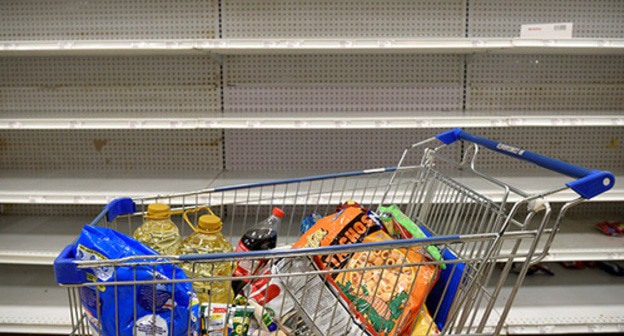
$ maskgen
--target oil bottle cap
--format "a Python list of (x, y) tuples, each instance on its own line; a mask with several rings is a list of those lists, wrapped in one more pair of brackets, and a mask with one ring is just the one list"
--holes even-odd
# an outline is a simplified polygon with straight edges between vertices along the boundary
[(151, 219), (165, 219), (170, 218), (171, 214), (170, 213), (170, 207), (166, 204), (158, 203), (154, 203), (148, 205), (147, 213), (145, 217)]
[(222, 225), (221, 219), (217, 216), (213, 215), (203, 215), (199, 217), (198, 223), (198, 227), (203, 230), (208, 230), (212, 231), (219, 230), (221, 229)]
[(272, 213), (275, 216), (281, 219), (282, 218), (284, 217), (285, 213), (284, 211), (278, 208), (273, 208)]

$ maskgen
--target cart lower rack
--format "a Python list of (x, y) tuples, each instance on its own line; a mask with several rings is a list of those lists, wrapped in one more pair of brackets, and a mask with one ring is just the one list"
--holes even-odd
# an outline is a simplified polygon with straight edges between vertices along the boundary
[[(209, 323), (229, 325), (231, 334), (270, 335), (351, 335), (500, 334), (506, 316), (530, 266), (544, 257), (568, 208), (611, 188), (615, 180), (609, 172), (590, 170), (486, 139), (455, 129), (407, 148), (396, 167), (214, 188), (185, 193), (112, 201), (92, 223), (92, 227), (107, 227), (130, 235), (140, 223), (149, 203), (170, 204), (174, 220), (180, 222), (182, 213), (196, 225), (200, 209), (209, 208), (223, 220), (222, 231), (234, 246), (245, 231), (267, 215), (272, 207), (280, 207), (286, 214), (278, 234), (279, 248), (263, 251), (177, 256), (139, 255), (110, 259), (100, 252), (90, 250), (88, 259), (83, 250), (77, 252), (79, 242), (69, 245), (55, 261), (56, 282), (68, 288), (74, 335), (191, 335), (201, 333), (216, 334)], [(337, 216), (336, 206), (352, 199), (371, 211), (367, 215), (376, 218), (382, 206), (392, 205), (417, 225), (422, 235), (406, 239), (363, 239), (354, 244), (290, 248), (301, 241), (300, 223), (312, 213)], [(578, 179), (565, 185), (530, 195), (477, 170), (475, 162), (481, 146), (518, 158)], [(243, 284), (242, 291), (231, 294), (226, 303), (201, 302), (201, 313), (191, 285), (209, 287), (232, 282)], [(499, 188), (503, 197), (495, 202), (451, 177), (454, 168)], [(240, 261), (252, 262), (254, 273), (241, 277), (214, 271), (227, 264), (233, 270)], [(569, 188), (580, 194), (555, 211), (548, 201), (548, 197)], [(473, 142), (463, 154), (453, 144), (458, 140)], [(369, 226), (359, 236), (368, 237), (375, 235)], [(223, 320), (219, 322), (217, 308), (225, 309)], [(377, 236), (388, 236), (390, 230), (385, 226)], [(428, 146), (438, 141), (444, 143), (432, 148)], [(419, 154), (420, 162), (411, 156)]]

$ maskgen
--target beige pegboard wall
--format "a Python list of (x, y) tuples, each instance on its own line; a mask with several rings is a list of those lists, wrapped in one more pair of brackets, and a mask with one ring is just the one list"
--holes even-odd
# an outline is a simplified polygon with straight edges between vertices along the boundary
[(574, 216), (585, 217), (589, 217), (596, 220), (588, 220), (588, 225), (594, 224), (599, 221), (603, 220), (620, 221), (624, 221), (624, 209), (621, 202), (586, 202), (572, 208), (566, 217), (571, 218)]
[[(570, 227), (570, 220), (583, 222), (582, 227), (584, 231), (588, 229), (592, 230), (595, 224), (602, 221), (620, 221), (624, 220), (624, 210), (621, 202), (602, 202), (593, 200), (588, 202), (583, 202), (568, 209), (563, 218), (562, 227), (565, 231), (577, 230), (581, 227)], [(552, 214), (558, 214), (565, 203), (554, 202), (550, 204), (552, 210)], [(517, 219), (527, 215), (528, 209), (522, 206), (517, 209)], [(505, 211), (509, 213), (513, 206), (513, 204), (508, 204)], [(550, 221), (552, 222), (557, 218), (551, 214)]]
[(157, 117), (207, 117), (212, 114), (221, 112), (219, 66), (208, 57), (194, 56), (152, 56), (150, 57), (44, 57), (0, 58), (0, 110), (4, 118), (58, 118)]
[(581, 114), (591, 114), (591, 111), (621, 111), (624, 98), (624, 86), (621, 81), (624, 76), (624, 58), (619, 56), (573, 55), (474, 55), (467, 58), (467, 85), (466, 108), (469, 112), (491, 111), (504, 112), (521, 111), (525, 113), (551, 111), (560, 111)]
[(580, 38), (624, 38), (624, 1), (618, 0), (489, 0), (469, 0), (469, 37), (520, 37), (521, 24), (538, 23), (557, 23), (570, 22), (574, 24), (573, 37)]
[(225, 59), (224, 72), (224, 96), (226, 113), (252, 112), (292, 112), (302, 116), (314, 117), (315, 113), (342, 112), (375, 112), (379, 113), (401, 111), (460, 111), (462, 107), (463, 83), (463, 59), (457, 55), (259, 55), (253, 56), (230, 56)]
[[(527, 127), (525, 128), (484, 128), (466, 129), (472, 133), (510, 145), (518, 147), (591, 169), (610, 170), (618, 172), (624, 171), (624, 134), (621, 128), (616, 127)], [(504, 155), (484, 149), (479, 153), (478, 166), (487, 169), (500, 169), (508, 171), (530, 169), (536, 168), (535, 166)]]
[(96, 1), (74, 0), (2, 0), (0, 4), (0, 41), (54, 40), (122, 40), (175, 39), (207, 39), (218, 38), (218, 0), (100, 0)]
[[(339, 130), (227, 130), (225, 134), (226, 150), (226, 168), (233, 170), (262, 170), (267, 171), (278, 170), (292, 170), (345, 171), (387, 167), (396, 165), (404, 149), (414, 143), (430, 138), (437, 133), (433, 130), (400, 130), (395, 129), (387, 130)], [(420, 163), (420, 154), (411, 155), (405, 165)], [(460, 146), (456, 145), (446, 154), (458, 159)]]
[(223, 169), (221, 130), (134, 130), (130, 132), (125, 130), (9, 130), (0, 132), (0, 166), (6, 170), (56, 170), (79, 171), (156, 171), (206, 171)]
[(350, 38), (359, 37), (363, 38), (422, 37), (463, 37), (465, 32), (465, 0), (424, 1), (420, 0), (411, 1), (397, 0), (328, 0), (226, 0), (222, 4), (223, 38)]
[(61, 204), (0, 204), (0, 214), (8, 216), (57, 216), (80, 217), (84, 217), (89, 218), (90, 215), (94, 217), (103, 210), (104, 205), (83, 205)]

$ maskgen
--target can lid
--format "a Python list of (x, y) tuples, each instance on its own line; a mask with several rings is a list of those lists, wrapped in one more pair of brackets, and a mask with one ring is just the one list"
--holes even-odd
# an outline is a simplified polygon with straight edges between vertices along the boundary
[(209, 215), (203, 215), (199, 217), (198, 223), (198, 227), (203, 230), (208, 230), (212, 231), (221, 230), (222, 224), (221, 219), (217, 216), (207, 214)]
[(148, 205), (147, 213), (145, 217), (151, 219), (165, 219), (170, 218), (171, 214), (170, 213), (170, 209), (169, 205), (160, 203), (153, 203)]
[(285, 213), (284, 211), (278, 208), (273, 208), (272, 213), (275, 216), (281, 219), (282, 218), (284, 217)]

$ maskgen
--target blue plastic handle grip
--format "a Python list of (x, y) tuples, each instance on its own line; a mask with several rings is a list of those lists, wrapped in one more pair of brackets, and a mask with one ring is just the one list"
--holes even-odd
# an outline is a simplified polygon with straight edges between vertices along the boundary
[(577, 179), (577, 180), (565, 184), (582, 197), (589, 199), (607, 191), (612, 188), (615, 182), (614, 176), (610, 171), (591, 170), (566, 162), (555, 159), (523, 149), (474, 135), (465, 131), (460, 128), (456, 128), (436, 135), (437, 139), (448, 145), (458, 140), (463, 140), (471, 142), (495, 151), (512, 157), (530, 162), (542, 167), (562, 174)]
[(75, 243), (67, 245), (57, 257), (54, 262), (54, 268), (55, 278), (58, 284), (81, 284), (87, 282), (85, 270), (77, 268), (76, 260), (74, 255)]
[(124, 197), (115, 199), (105, 206), (104, 210), (100, 214), (91, 224), (92, 226), (96, 225), (102, 219), (105, 214), (108, 222), (112, 222), (115, 218), (121, 215), (131, 214), (136, 212), (136, 205), (132, 199)]

